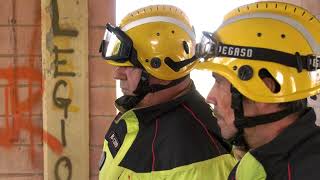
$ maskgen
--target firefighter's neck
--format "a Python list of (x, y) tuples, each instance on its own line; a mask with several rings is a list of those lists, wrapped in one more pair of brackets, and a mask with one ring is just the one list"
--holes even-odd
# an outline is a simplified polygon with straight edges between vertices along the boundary
[[(246, 128), (244, 130), (244, 134), (246, 141), (251, 149), (254, 149), (259, 147), (270, 142), (271, 141), (276, 137), (285, 129), (297, 119), (298, 117), (297, 113), (295, 113), (287, 116), (277, 121), (260, 125), (254, 126), (256, 127)], [(279, 108), (278, 104), (264, 103), (257, 103), (256, 101), (255, 105), (257, 105), (256, 107), (250, 110), (245, 110), (245, 116), (250, 117), (277, 112), (281, 110), (281, 108)]]
[[(184, 94), (188, 91), (192, 81), (190, 81), (192, 80), (188, 77), (181, 82), (176, 85), (173, 86), (166, 89), (161, 90), (154, 93), (150, 93), (145, 96), (144, 99), (136, 106), (139, 108), (147, 107), (163, 103), (170, 101)], [(150, 78), (150, 84), (163, 84), (165, 85), (170, 83), (172, 81), (167, 81), (161, 80), (154, 78)]]

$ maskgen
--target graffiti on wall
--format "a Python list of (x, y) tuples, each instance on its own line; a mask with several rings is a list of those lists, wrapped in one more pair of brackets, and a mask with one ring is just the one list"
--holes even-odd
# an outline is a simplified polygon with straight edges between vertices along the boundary
[[(34, 160), (35, 154), (35, 149), (34, 139), (38, 137), (42, 138), (44, 143), (47, 143), (52, 150), (57, 153), (62, 153), (62, 147), (60, 141), (45, 131), (40, 127), (35, 126), (32, 120), (32, 108), (34, 104), (41, 102), (42, 87), (33, 92), (31, 86), (28, 86), (28, 98), (21, 101), (19, 98), (19, 91), (14, 82), (18, 80), (26, 80), (32, 83), (37, 82), (41, 84), (42, 79), (41, 77), (41, 73), (36, 71), (34, 68), (26, 67), (18, 67), (16, 68), (10, 68), (0, 69), (0, 79), (6, 79), (9, 85), (5, 87), (3, 96), (5, 101), (3, 102), (5, 115), (4, 116), (5, 121), (5, 125), (0, 132), (0, 144), (8, 148), (12, 146), (14, 142), (22, 131), (26, 131), (30, 134), (29, 138), (31, 145), (31, 159)], [(23, 114), (28, 114), (27, 116)]]
[[(49, 47), (51, 58), (44, 61), (45, 63), (50, 62), (49, 77), (49, 88), (43, 89), (44, 81), (41, 70), (37, 69), (35, 60), (38, 58), (34, 52), (38, 50), (35, 45), (39, 43), (40, 28), (35, 28), (30, 43), (30, 50), (28, 53), (27, 63), (23, 65), (17, 63), (18, 55), (14, 55), (14, 63), (9, 67), (4, 67), (0, 66), (0, 102), (0, 119), (0, 146), (10, 148), (16, 145), (19, 141), (20, 136), (27, 137), (27, 141), (30, 142), (30, 153), (33, 163), (35, 158), (39, 154), (36, 154), (37, 140), (40, 139), (46, 144), (57, 159), (49, 162), (53, 166), (49, 173), (53, 173), (50, 179), (71, 179), (75, 175), (71, 158), (72, 154), (68, 154), (68, 147), (71, 143), (68, 130), (71, 120), (74, 116), (69, 112), (76, 112), (80, 110), (74, 103), (73, 98), (76, 74), (75, 68), (72, 62), (75, 52), (75, 47), (70, 46), (79, 33), (79, 31), (61, 27), (59, 23), (59, 10), (57, 0), (50, 0), (50, 15), (52, 20), (50, 24), (51, 28), (46, 40), (49, 40), (52, 46)], [(45, 130), (34, 121), (34, 107), (42, 103), (42, 98), (44, 94), (50, 103), (45, 110), (52, 111), (55, 115), (49, 117), (51, 122), (53, 121), (58, 123), (58, 133), (51, 132), (51, 126)], [(36, 18), (39, 18), (36, 22), (40, 21), (40, 12)], [(14, 37), (17, 30), (13, 29)]]
[[(36, 157), (35, 142), (36, 138), (40, 139), (49, 146), (52, 151), (58, 154), (61, 154), (63, 149), (60, 140), (42, 129), (42, 127), (37, 126), (32, 120), (33, 107), (37, 104), (41, 104), (42, 98), (42, 75), (41, 71), (35, 68), (35, 57), (34, 55), (36, 50), (37, 38), (40, 34), (38, 28), (35, 28), (33, 32), (31, 41), (30, 42), (30, 48), (29, 52), (30, 56), (26, 64), (17, 67), (17, 56), (14, 56), (14, 63), (9, 67), (0, 67), (0, 80), (6, 84), (1, 86), (3, 86), (3, 92), (0, 96), (4, 97), (3, 100), (1, 110), (5, 113), (0, 115), (5, 119), (0, 128), (0, 145), (10, 149), (18, 140), (22, 132), (27, 132), (27, 138), (31, 145), (30, 152), (32, 163), (34, 166), (35, 155)], [(27, 82), (27, 98), (21, 97), (22, 92), (21, 91), (20, 82)], [(40, 13), (37, 17), (36, 22), (40, 22)], [(14, 25), (12, 31), (15, 33)], [(15, 44), (16, 45), (16, 38), (14, 38)]]

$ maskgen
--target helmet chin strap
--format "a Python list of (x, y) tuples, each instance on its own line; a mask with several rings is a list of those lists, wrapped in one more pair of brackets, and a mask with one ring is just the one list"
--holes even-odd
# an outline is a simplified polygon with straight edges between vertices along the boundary
[(115, 105), (119, 111), (124, 112), (125, 112), (137, 106), (144, 98), (148, 93), (153, 93), (165, 89), (169, 88), (178, 84), (188, 77), (190, 76), (188, 75), (187, 75), (181, 78), (171, 81), (169, 84), (165, 85), (157, 84), (149, 85), (149, 79), (150, 75), (144, 70), (143, 69), (140, 80), (136, 89), (133, 93), (136, 95), (125, 95), (115, 100)]
[(117, 99), (116, 98), (115, 105), (116, 107), (119, 111), (124, 112), (125, 112), (133, 108), (137, 105), (138, 105), (141, 100), (150, 92), (148, 92), (149, 90), (145, 87), (149, 87), (149, 77), (148, 73), (144, 70), (142, 70), (141, 76), (140, 80), (136, 89), (133, 93), (137, 95), (124, 95)]
[(231, 107), (234, 111), (234, 116), (235, 120), (234, 123), (238, 131), (235, 136), (229, 139), (229, 140), (232, 145), (245, 147), (246, 151), (248, 149), (248, 145), (244, 137), (244, 128), (242, 127), (238, 127), (236, 122), (244, 121), (245, 117), (244, 118), (243, 105), (243, 96), (232, 84), (230, 89), (231, 93)]
[(233, 145), (245, 147), (247, 150), (250, 148), (244, 137), (244, 129), (247, 128), (254, 127), (258, 125), (270, 123), (277, 121), (278, 121), (291, 114), (294, 113), (303, 111), (306, 108), (302, 105), (298, 106), (284, 109), (277, 112), (261, 115), (250, 117), (245, 117), (244, 115), (243, 104), (243, 100), (244, 96), (233, 86), (231, 84), (231, 89), (230, 89), (232, 96), (232, 100), (231, 107), (234, 111), (234, 115), (235, 119), (234, 123), (238, 131), (235, 136), (228, 140)]

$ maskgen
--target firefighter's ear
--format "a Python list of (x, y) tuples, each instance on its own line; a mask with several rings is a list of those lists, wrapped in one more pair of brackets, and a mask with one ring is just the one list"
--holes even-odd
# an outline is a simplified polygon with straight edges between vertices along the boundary
[(262, 79), (264, 83), (266, 86), (267, 87), (269, 88), (271, 92), (275, 93), (279, 90), (277, 90), (277, 86), (275, 80), (272, 78), (267, 77)]

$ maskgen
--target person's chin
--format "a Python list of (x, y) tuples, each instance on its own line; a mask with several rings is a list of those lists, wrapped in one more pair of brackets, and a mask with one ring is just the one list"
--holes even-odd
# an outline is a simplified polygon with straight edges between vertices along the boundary
[(217, 119), (217, 123), (219, 127), (221, 130), (221, 134), (223, 138), (228, 139), (231, 137), (230, 134), (229, 132), (228, 134), (228, 129), (227, 128), (223, 122), (222, 120)]
[(233, 139), (231, 138), (235, 136), (227, 132), (221, 131), (221, 134), (224, 139), (228, 140)]
[(123, 94), (128, 93), (128, 90), (124, 88), (121, 88), (121, 91)]
[(122, 92), (124, 95), (133, 96), (135, 95), (131, 92), (125, 89), (122, 89)]
[(224, 126), (224, 124), (223, 120), (219, 119), (221, 118), (215, 118), (217, 119), (217, 123), (220, 127), (220, 128)]

